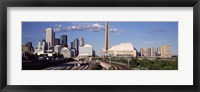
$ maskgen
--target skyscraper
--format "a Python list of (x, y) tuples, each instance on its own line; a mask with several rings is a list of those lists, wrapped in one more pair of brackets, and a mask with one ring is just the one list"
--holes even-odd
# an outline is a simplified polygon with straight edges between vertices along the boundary
[(74, 48), (76, 51), (76, 57), (79, 53), (79, 42), (78, 38), (75, 38), (74, 41)]
[(82, 36), (80, 39), (80, 46), (84, 46), (84, 38)]
[(105, 24), (105, 50), (108, 50), (110, 47), (110, 40), (109, 29), (109, 25), (107, 21)]
[(60, 39), (59, 38), (55, 38), (54, 45), (60, 45)]
[(46, 28), (46, 41), (48, 46), (48, 50), (49, 48), (54, 46), (54, 43), (55, 35), (52, 28)]
[(74, 47), (74, 42), (71, 42), (71, 49), (75, 48)]
[(61, 38), (61, 46), (64, 47), (68, 47), (67, 42), (67, 35), (62, 35)]

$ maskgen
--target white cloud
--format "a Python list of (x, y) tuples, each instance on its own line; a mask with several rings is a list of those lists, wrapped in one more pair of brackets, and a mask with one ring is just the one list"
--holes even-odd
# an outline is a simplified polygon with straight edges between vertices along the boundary
[(113, 32), (125, 32), (125, 31), (114, 28), (110, 28), (110, 30), (108, 31)]
[(54, 30), (54, 32), (57, 32), (62, 31), (62, 25), (60, 24), (55, 25), (55, 28), (53, 28)]
[[(104, 31), (105, 29), (106, 28), (102, 25), (98, 23), (93, 23), (95, 24), (81, 24), (69, 26), (62, 26), (61, 24), (55, 25), (54, 32), (69, 31), (88, 31), (93, 32)], [(110, 32), (115, 32), (113, 33), (118, 32), (123, 32), (125, 31), (115, 28), (110, 28)]]
[(54, 32), (57, 32), (62, 31), (62, 28), (58, 27), (56, 28), (54, 28)]
[(56, 25), (54, 26), (56, 27), (62, 27), (62, 25), (60, 24)]

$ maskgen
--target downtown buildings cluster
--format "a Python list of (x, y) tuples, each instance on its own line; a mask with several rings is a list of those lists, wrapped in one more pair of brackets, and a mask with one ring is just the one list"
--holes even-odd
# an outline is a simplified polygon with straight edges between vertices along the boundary
[(32, 43), (33, 42), (28, 42), (24, 45), (22, 45), (22, 56), (25, 56), (25, 54), (34, 54), (40, 56), (45, 56), (52, 57), (56, 54), (57, 55), (62, 55), (64, 59), (65, 58), (69, 58), (82, 57), (86, 57), (95, 56), (95, 51), (93, 50), (93, 46), (89, 44), (85, 44), (84, 38), (82, 36), (80, 39), (76, 38), (70, 44), (71, 46), (68, 45), (68, 39), (67, 35), (63, 35), (59, 38), (61, 39), (55, 37), (55, 32), (54, 34), (53, 28), (46, 28), (45, 33), (46, 31), (46, 40), (39, 40), (37, 45), (35, 49), (33, 48)]

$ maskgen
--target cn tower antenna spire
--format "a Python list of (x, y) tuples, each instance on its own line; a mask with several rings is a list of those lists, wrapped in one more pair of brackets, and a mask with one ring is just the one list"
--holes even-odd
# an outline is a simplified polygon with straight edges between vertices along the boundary
[(106, 22), (105, 23), (105, 50), (108, 50), (110, 47), (110, 36), (109, 33), (110, 35), (109, 30), (109, 25), (108, 21)]

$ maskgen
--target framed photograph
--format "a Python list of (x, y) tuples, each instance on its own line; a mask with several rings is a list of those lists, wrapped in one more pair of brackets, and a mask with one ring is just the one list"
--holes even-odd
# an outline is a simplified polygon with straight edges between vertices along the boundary
[(200, 5), (199, 0), (159, 0), (122, 0), (113, 1), (109, 0), (98, 1), (86, 0), (51, 0), (47, 1), (37, 0), (33, 1), (15, 0), (1, 1), (1, 21), (0, 56), (1, 91), (15, 92), (20, 91), (45, 91), (49, 90), (54, 91), (103, 91), (120, 91), (161, 92), (198, 92), (199, 90), (199, 53), (199, 18)]

